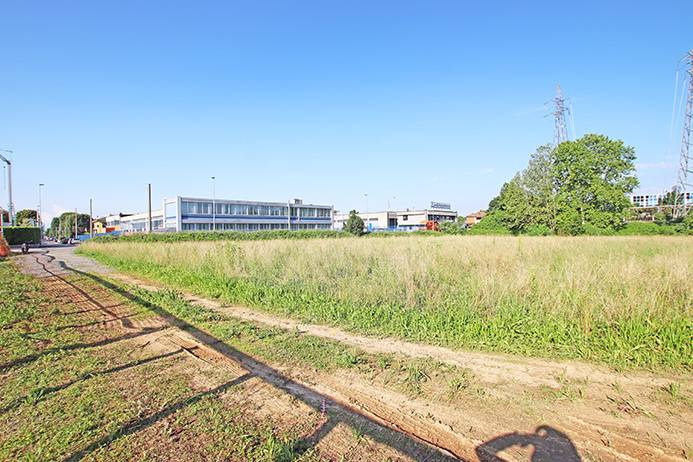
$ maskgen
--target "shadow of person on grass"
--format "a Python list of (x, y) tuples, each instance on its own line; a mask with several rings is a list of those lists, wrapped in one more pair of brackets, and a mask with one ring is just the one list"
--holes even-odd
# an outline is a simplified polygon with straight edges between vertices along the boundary
[(533, 453), (531, 457), (531, 462), (580, 462), (581, 458), (576, 448), (567, 435), (549, 426), (543, 425), (536, 428), (535, 433), (510, 433), (496, 437), (478, 446), (476, 452), (480, 462), (501, 462), (506, 461), (498, 453), (514, 446), (524, 447), (533, 446)]

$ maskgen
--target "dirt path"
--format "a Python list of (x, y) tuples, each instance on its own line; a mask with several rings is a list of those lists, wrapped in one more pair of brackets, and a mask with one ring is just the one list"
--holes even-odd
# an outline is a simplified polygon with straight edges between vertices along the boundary
[[(260, 423), (267, 418), (284, 421), (287, 426), (308, 426), (304, 443), (316, 449), (324, 460), (336, 460), (347, 453), (350, 460), (369, 460), (373, 457), (384, 460), (455, 460), (453, 456), (441, 447), (431, 444), (349, 403), (348, 399), (324, 394), (302, 381), (296, 380), (278, 368), (274, 368), (224, 344), (208, 334), (164, 312), (157, 312), (158, 316), (135, 322), (123, 322), (131, 314), (128, 304), (119, 299), (118, 295), (124, 295), (137, 303), (133, 295), (115, 293), (106, 284), (94, 289), (93, 279), (82, 282), (62, 259), (46, 252), (20, 257), (23, 270), (41, 279), (45, 295), (56, 301), (63, 300), (75, 307), (75, 312), (85, 319), (85, 323), (70, 327), (102, 331), (121, 330), (126, 333), (116, 338), (136, 338), (140, 348), (146, 348), (157, 353), (183, 350), (196, 361), (188, 367), (198, 370), (197, 376), (199, 387), (215, 389), (215, 383), (207, 381), (204, 368), (221, 369), (231, 375), (234, 386), (242, 384), (247, 389), (243, 401), (243, 408), (253, 408)], [(105, 441), (74, 455), (68, 460), (80, 460), (101, 444), (109, 444)]]
[[(366, 377), (345, 371), (330, 375), (293, 368), (289, 371), (273, 368), (223, 344), (207, 334), (193, 328), (168, 334), (168, 340), (208, 363), (245, 371), (314, 409), (321, 409), (326, 402), (331, 412), (341, 417), (317, 432), (325, 438), (340, 422), (372, 429), (372, 436), (394, 431), (376, 442), (409, 457), (425, 448), (421, 440), (443, 451), (425, 456), (430, 460), (447, 458), (446, 454), (467, 460), (487, 459), (498, 453), (510, 460), (527, 460), (533, 446), (536, 458), (544, 455), (546, 460), (684, 460), (691, 455), (690, 442), (693, 438), (693, 414), (690, 404), (691, 381), (689, 377), (643, 373), (620, 374), (605, 368), (582, 363), (549, 361), (481, 353), (464, 352), (392, 339), (385, 339), (356, 335), (337, 328), (306, 324), (237, 306), (225, 306), (215, 301), (187, 295), (189, 301), (240, 319), (340, 341), (365, 351), (434, 359), (453, 366), (473, 371), (483, 396), (475, 396), (453, 403), (443, 400), (440, 393), (413, 397), (396, 390), (381, 376)], [(157, 284), (117, 273), (89, 259), (76, 255), (69, 249), (58, 249), (41, 256), (40, 260), (57, 274), (71, 274), (70, 268), (100, 275), (156, 291)], [(685, 400), (667, 402), (661, 390), (673, 382), (680, 384)], [(26, 271), (39, 275), (46, 269), (32, 265), (30, 256), (25, 258)], [(391, 443), (402, 439), (414, 443), (414, 450)], [(344, 455), (345, 447), (338, 446), (325, 454)], [(178, 321), (169, 317), (166, 321), (175, 326)]]

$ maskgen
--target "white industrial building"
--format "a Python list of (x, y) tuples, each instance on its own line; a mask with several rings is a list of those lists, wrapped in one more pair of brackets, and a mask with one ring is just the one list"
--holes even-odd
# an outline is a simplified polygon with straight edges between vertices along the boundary
[[(299, 199), (287, 202), (265, 202), (185, 197), (178, 196), (170, 199), (164, 199), (162, 209), (152, 211), (152, 231), (243, 231), (274, 230), (303, 230), (332, 229), (333, 207), (328, 205), (305, 204)], [(143, 212), (130, 215), (122, 214), (106, 216), (107, 228), (126, 233), (149, 231), (149, 212)]]
[[(441, 223), (447, 221), (455, 221), (458, 215), (456, 211), (451, 210), (449, 204), (444, 204), (432, 202), (431, 208), (425, 209), (394, 211), (368, 212), (368, 213), (357, 212), (358, 216), (364, 221), (364, 228), (368, 231), (413, 231), (426, 229), (427, 223)], [(338, 211), (334, 216), (334, 228), (338, 230), (342, 230), (349, 216), (349, 212), (343, 213)]]

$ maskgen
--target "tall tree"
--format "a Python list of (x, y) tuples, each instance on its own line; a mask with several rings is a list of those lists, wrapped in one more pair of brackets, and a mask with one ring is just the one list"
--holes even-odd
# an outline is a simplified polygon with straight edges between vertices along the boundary
[(16, 222), (22, 226), (27, 226), (31, 224), (35, 224), (37, 221), (37, 214), (36, 210), (28, 209), (21, 209), (16, 214)]
[(552, 174), (556, 199), (558, 231), (569, 234), (578, 234), (584, 229), (585, 223), (601, 228), (617, 228), (623, 225), (630, 203), (625, 194), (632, 192), (639, 183), (635, 173), (635, 153), (634, 148), (627, 146), (620, 140), (612, 140), (603, 135), (589, 134), (577, 140), (563, 143), (555, 149), (552, 167)]
[(51, 221), (50, 227), (48, 233), (51, 236), (55, 237), (59, 237), (60, 219), (59, 217), (54, 217)]
[(522, 186), (522, 179), (520, 174), (517, 174), (512, 180), (504, 184), (494, 206), (494, 211), (498, 216), (503, 224), (512, 232), (516, 234), (522, 232), (525, 228), (533, 222), (533, 215), (531, 211), (529, 196), (527, 192)]
[(551, 145), (540, 146), (530, 157), (530, 161), (526, 169), (519, 173), (509, 182), (504, 184), (499, 195), (489, 203), (489, 213), (496, 213), (496, 219), (500, 221), (504, 226), (515, 234), (524, 232), (530, 225), (542, 224), (554, 230), (555, 220), (555, 194), (552, 175), (553, 149)]
[(87, 231), (89, 227), (89, 214), (77, 214), (74, 212), (66, 212), (52, 219), (50, 229), (50, 234), (57, 237), (73, 237), (75, 234), (75, 220), (77, 220), (77, 231), (79, 235)]
[(362, 218), (357, 214), (356, 210), (351, 210), (348, 218), (344, 225), (344, 231), (345, 231), (358, 236), (362, 235), (364, 232), (364, 222)]

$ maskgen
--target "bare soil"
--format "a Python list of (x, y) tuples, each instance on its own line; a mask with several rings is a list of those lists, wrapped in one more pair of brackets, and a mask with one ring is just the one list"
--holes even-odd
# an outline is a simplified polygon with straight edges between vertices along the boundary
[[(459, 393), (451, 394), (448, 374), (426, 376), (418, 392), (409, 391), (386, 370), (376, 370), (369, 374), (345, 370), (327, 374), (312, 369), (266, 364), (215, 339), (212, 335), (170, 317), (131, 318), (123, 301), (105, 286), (94, 288), (66, 278), (77, 270), (100, 275), (155, 291), (160, 285), (116, 272), (67, 249), (52, 249), (20, 257), (25, 271), (43, 279), (47, 296), (69, 301), (84, 313), (84, 329), (142, 332), (146, 328), (153, 332), (137, 337), (138, 346), (160, 352), (183, 350), (188, 359), (185, 363), (198, 389), (212, 389), (219, 385), (208, 376), (218, 370), (242, 387), (243, 406), (259, 422), (271, 416), (276, 425), (305, 428), (306, 441), (326, 460), (657, 460), (689, 460), (693, 438), (693, 381), (688, 374), (615, 371), (605, 367), (585, 363), (536, 359), (456, 350), (394, 339), (362, 336), (333, 327), (307, 324), (240, 306), (229, 306), (186, 293), (187, 300), (236, 318), (342, 342), (368, 352), (415, 358), (470, 371), (469, 382), (460, 387)], [(226, 398), (229, 406), (236, 406), (239, 394)], [(669, 392), (672, 382), (680, 388), (676, 393)]]

